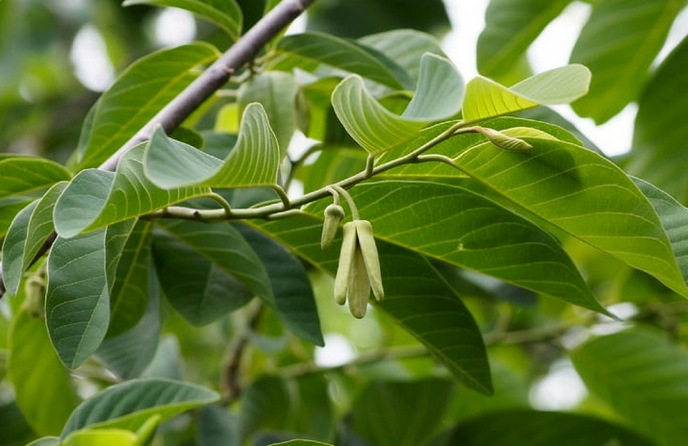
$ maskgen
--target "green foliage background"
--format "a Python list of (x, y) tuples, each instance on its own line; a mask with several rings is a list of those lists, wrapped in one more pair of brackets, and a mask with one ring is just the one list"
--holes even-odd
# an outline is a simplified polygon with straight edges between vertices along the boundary
[[(445, 56), (437, 40), (450, 28), (443, 2), (318, 0), (308, 11), (308, 32), (294, 35), (277, 34), (259, 54), (169, 135), (159, 127), (122, 157), (115, 172), (98, 168), (279, 2), (244, 0), (140, 0), (61, 3), (1, 0), (0, 5), (0, 217), (4, 295), (0, 303), (0, 445), (335, 445), (350, 446), (553, 445), (674, 445), (688, 442), (686, 326), (688, 313), (688, 209), (686, 100), (688, 37), (653, 66), (671, 26), (687, 3), (682, 0), (596, 0), (573, 49), (569, 66), (533, 75), (525, 52), (542, 32), (572, 1), (491, 0), (477, 48), (478, 78), (465, 80)], [(319, 247), (324, 208), (333, 201), (332, 183), (349, 190), (339, 195), (348, 223), (356, 212), (373, 224), (386, 298), (373, 304), (360, 321), (331, 299), (342, 231), (328, 252)], [(601, 155), (576, 128), (547, 106), (569, 103), (578, 115), (604, 124), (632, 101), (638, 104), (631, 152), (614, 160)], [(74, 76), (68, 54), (75, 35), (86, 23), (100, 31), (119, 79), (102, 95), (87, 91)], [(183, 7), (196, 15), (196, 43), (159, 49), (150, 29), (161, 7)], [(561, 367), (576, 371), (588, 393), (572, 407), (556, 410), (555, 395), (542, 397), (542, 380)], [(346, 339), (353, 356), (336, 366), (320, 362), (318, 347)], [(286, 147), (297, 129), (315, 144), (302, 157), (287, 153)], [(285, 196), (294, 184), (303, 185), (304, 195)]]

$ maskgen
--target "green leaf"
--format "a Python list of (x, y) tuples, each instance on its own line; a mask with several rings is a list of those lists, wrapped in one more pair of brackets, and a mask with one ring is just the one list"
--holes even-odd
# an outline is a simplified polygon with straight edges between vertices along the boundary
[(13, 386), (17, 402), (30, 426), (39, 435), (58, 435), (64, 424), (79, 401), (71, 377), (60, 361), (53, 348), (47, 333), (44, 321), (40, 318), (32, 317), (23, 309), (14, 315), (10, 335), (8, 377)]
[(133, 432), (121, 429), (97, 429), (93, 430), (76, 431), (72, 433), (59, 443), (60, 446), (88, 446), (92, 445), (115, 446), (135, 446), (137, 438)]
[(91, 119), (86, 120), (79, 147), (78, 170), (98, 166), (125, 144), (130, 138), (198, 76), (198, 66), (212, 62), (220, 55), (216, 48), (206, 43), (195, 43), (171, 49), (165, 49), (144, 57), (130, 65), (100, 98), (94, 107)]
[(56, 200), (67, 185), (63, 182), (55, 184), (40, 200), (35, 201), (18, 213), (9, 229), (3, 244), (2, 251), (3, 255), (2, 270), (5, 287), (10, 294), (17, 295), (22, 277), (46, 240), (53, 231), (52, 214)]
[(658, 444), (667, 446), (688, 442), (688, 414), (681, 409), (688, 403), (685, 377), (688, 372), (688, 351), (672, 342), (662, 333), (648, 330), (634, 329), (594, 339), (588, 342), (573, 352), (572, 359), (576, 369), (590, 391), (607, 403), (635, 429), (653, 439)]
[(688, 282), (688, 245), (685, 240), (688, 240), (688, 209), (682, 205), (667, 193), (647, 182), (641, 179), (633, 178), (634, 182), (648, 199), (657, 213), (670, 241), (677, 263), (683, 275), (684, 279)]
[(662, 47), (672, 23), (684, 4), (684, 0), (657, 0), (650, 2), (643, 0), (601, 0), (596, 3), (590, 18), (582, 30), (571, 54), (571, 61), (583, 64), (589, 67), (593, 74), (590, 90), (591, 94), (573, 104), (573, 108), (579, 115), (592, 118), (599, 124), (605, 122), (624, 108), (628, 103), (636, 98), (645, 82), (648, 69)]
[(122, 379), (126, 380), (139, 377), (152, 361), (157, 350), (161, 327), (162, 325), (156, 275), (152, 267), (147, 270), (148, 275), (147, 294), (147, 306), (145, 314), (141, 317), (136, 325), (119, 335), (106, 337), (97, 349), (96, 354), (112, 372)]
[(447, 119), (457, 114), (461, 106), (464, 91), (462, 78), (451, 62), (445, 58), (427, 53), (422, 57), (418, 85), (413, 98), (403, 113), (398, 115), (388, 110), (367, 91), (362, 78), (354, 75), (348, 77), (335, 88), (332, 97), (332, 104), (339, 120), (356, 142), (371, 154), (381, 153), (412, 138), (421, 129), (431, 122)]
[[(424, 344), (457, 378), (473, 389), (488, 394), (492, 391), (489, 368), (481, 333), (471, 315), (457, 295), (457, 291), (448, 284), (425, 257), (378, 239), (378, 246), (386, 299), (378, 305), (402, 327)], [(310, 263), (332, 275), (337, 271), (337, 253), (332, 250), (327, 253), (321, 251), (319, 243), (322, 219), (308, 216), (298, 217), (268, 222), (251, 222), (264, 232), (282, 243)], [(335, 245), (340, 243), (341, 235)]]
[(333, 445), (316, 441), (311, 440), (295, 439), (296, 440), (291, 440), (284, 442), (277, 443), (273, 443), (268, 446), (333, 446)]
[(440, 43), (434, 36), (412, 29), (397, 29), (394, 30), (362, 37), (357, 41), (362, 44), (380, 51), (394, 61), (406, 71), (414, 82), (418, 82), (420, 71), (420, 62), (424, 53), (430, 53), (443, 57), (447, 57), (441, 47)]
[(267, 272), (260, 259), (243, 237), (233, 226), (227, 223), (208, 224), (200, 222), (178, 221), (157, 223), (162, 232), (156, 234), (153, 241), (153, 251), (159, 278), (162, 288), (175, 309), (190, 322), (196, 325), (204, 325), (244, 305), (255, 295), (274, 305), (274, 297)]
[(51, 187), (54, 183), (71, 179), (71, 174), (66, 168), (59, 164), (49, 160), (37, 157), (11, 156), (0, 158), (0, 178), (2, 178), (2, 182), (0, 182), (0, 200), (4, 200), (8, 198), (25, 196), (29, 195), (33, 192), (39, 192)]
[(526, 438), (528, 446), (599, 446), (603, 445), (644, 446), (652, 446), (654, 443), (623, 427), (602, 419), (585, 415), (567, 413), (530, 411), (521, 409), (494, 413), (471, 419), (454, 429), (447, 443), (448, 446), (458, 445), (465, 446), (510, 446), (523, 443)]
[(160, 128), (156, 130), (151, 139), (146, 145), (145, 162), (145, 174), (155, 184), (162, 188), (170, 189), (193, 185), (198, 187), (203, 186), (223, 187), (272, 186), (276, 184), (278, 171), (281, 158), (277, 141), (271, 129), (266, 112), (260, 104), (252, 103), (244, 111), (238, 139), (235, 146), (224, 161), (181, 142), (168, 138)]
[(314, 71), (322, 65), (356, 74), (384, 85), (397, 89), (411, 88), (412, 83), (407, 73), (392, 60), (378, 51), (351, 40), (339, 38), (328, 34), (311, 32), (286, 36), (279, 41), (275, 48), (277, 57), (272, 63), (272, 68), (280, 70), (290, 70), (294, 68), (310, 71)]
[(124, 332), (135, 326), (143, 316), (148, 306), (151, 289), (149, 282), (149, 270), (151, 266), (151, 256), (150, 243), (153, 224), (149, 221), (139, 221), (134, 227), (127, 240), (118, 263), (110, 297), (110, 323), (108, 328), (107, 337), (115, 336)]
[(266, 301), (282, 318), (291, 331), (306, 340), (320, 346), (325, 346), (314, 296), (308, 276), (300, 260), (288, 251), (284, 247), (258, 231), (246, 225), (236, 225), (235, 227), (256, 253), (265, 267), (274, 295), (274, 299)]
[(49, 437), (44, 437), (39, 439), (32, 442), (25, 446), (58, 446), (60, 445), (60, 441), (59, 437), (55, 437), (51, 436)]
[[(6, 403), (0, 404), (0, 432), (2, 432), (3, 446), (26, 446), (36, 435), (26, 421), (24, 416), (14, 400)], [(34, 444), (32, 441), (30, 444)]]
[[(536, 292), (558, 298), (603, 313), (607, 313), (595, 299), (576, 267), (556, 239), (529, 221), (470, 191), (458, 187), (428, 182), (402, 181), (382, 181), (358, 186), (350, 191), (363, 218), (372, 222), (377, 238), (434, 258), (482, 273)], [(319, 212), (322, 205), (308, 209), (309, 212)]]
[(688, 78), (685, 74), (685, 62), (688, 58), (688, 36), (678, 45), (657, 70), (649, 82), (640, 98), (634, 129), (631, 158), (627, 167), (628, 171), (651, 182), (685, 203), (688, 198), (688, 176), (684, 175), (684, 167), (688, 162), (688, 153), (685, 149), (685, 141), (688, 141), (688, 126), (685, 125), (683, 117), (688, 115), (688, 102), (677, 97), (677, 92), (688, 90)]
[(61, 361), (70, 369), (78, 366), (96, 351), (106, 334), (110, 315), (109, 294), (118, 258), (128, 235), (135, 222), (129, 221), (70, 239), (57, 238), (48, 257), (48, 283), (45, 307), (46, 321), (50, 338)]
[(459, 137), (446, 141), (447, 149), (459, 154), (454, 161), (461, 170), (519, 207), (541, 218), (589, 244), (616, 257), (637, 269), (647, 272), (678, 293), (688, 296), (688, 291), (673, 254), (671, 245), (654, 209), (630, 178), (614, 164), (602, 156), (574, 144), (549, 139), (531, 138), (526, 140), (534, 146), (529, 152), (517, 152), (500, 149), (489, 143), (482, 143), (466, 148)]
[(276, 71), (270, 71), (252, 76), (247, 82), (243, 83), (239, 91), (238, 100), (239, 107), (242, 112), (254, 102), (260, 103), (265, 110), (270, 126), (274, 131), (281, 155), (280, 159), (286, 156), (288, 147), (296, 128), (296, 112), (295, 108), (298, 85), (293, 75)]
[(506, 74), (512, 72), (530, 45), (551, 21), (561, 13), (572, 0), (493, 0), (488, 5), (485, 15), (485, 27), (479, 37), (477, 44), (477, 63), (480, 73), (488, 77), (502, 82)]
[(198, 0), (125, 0), (122, 5), (127, 6), (142, 4), (182, 8), (198, 15), (209, 21), (214, 23), (224, 30), (235, 42), (241, 35), (243, 21), (241, 9), (235, 0), (206, 0), (202, 1)]
[(71, 178), (71, 173), (61, 165), (46, 159), (35, 157), (13, 156), (0, 157), (0, 197), (0, 238), (5, 235), (15, 215), (32, 201), (42, 195), (45, 190), (57, 183)]
[(187, 199), (209, 193), (210, 189), (203, 187), (190, 187), (165, 190), (157, 187), (145, 178), (143, 171), (143, 157), (146, 143), (142, 143), (128, 151), (120, 161), (116, 173), (93, 169), (87, 169), (79, 172), (69, 184), (58, 200), (54, 210), (55, 228), (59, 235), (64, 238), (73, 237), (83, 232), (93, 231), (115, 223), (130, 219)]
[(508, 88), (482, 76), (472, 79), (466, 86), (466, 91), (462, 111), (464, 120), (468, 122), (479, 121), (484, 119), (527, 109), (540, 105), (552, 105), (569, 103), (581, 97), (587, 93), (590, 80), (590, 72), (585, 66), (573, 64), (540, 73), (524, 80)]
[[(451, 395), (452, 382), (442, 379), (435, 378), (423, 380), (406, 382), (380, 382), (371, 384), (361, 392), (351, 411), (348, 421), (355, 432), (370, 444), (378, 446), (414, 446), (423, 444), (439, 429)], [(405, 426), (401, 430), (398, 426)]]
[(139, 429), (151, 416), (159, 415), (162, 422), (186, 411), (218, 400), (219, 396), (216, 392), (204, 387), (184, 382), (161, 379), (137, 379), (113, 385), (98, 393), (82, 403), (72, 414), (61, 434), (62, 438), (66, 438), (72, 432), (86, 428), (111, 428), (126, 429), (134, 431)]

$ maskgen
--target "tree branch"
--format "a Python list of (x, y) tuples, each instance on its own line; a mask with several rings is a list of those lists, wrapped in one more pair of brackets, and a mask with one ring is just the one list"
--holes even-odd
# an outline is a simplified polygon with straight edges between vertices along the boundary
[[(260, 20), (193, 82), (169, 103), (119, 149), (102, 164), (98, 169), (113, 171), (124, 154), (138, 143), (148, 140), (157, 126), (161, 125), (165, 131), (169, 133), (180, 125), (184, 120), (228, 81), (231, 75), (244, 65), (254, 59), (262, 48), (284, 28), (317, 0), (283, 0)], [(49, 251), (53, 243), (47, 242), (32, 262), (33, 263)], [(0, 299), (6, 292), (2, 271), (2, 262), (0, 262)]]

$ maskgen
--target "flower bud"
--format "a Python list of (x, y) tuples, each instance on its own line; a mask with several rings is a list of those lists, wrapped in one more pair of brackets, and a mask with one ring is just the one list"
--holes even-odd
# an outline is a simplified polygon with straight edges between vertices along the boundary
[(329, 204), (324, 211), (324, 220), (321, 237), (321, 249), (325, 252), (330, 248), (335, 238), (340, 222), (345, 217), (344, 209), (338, 204)]
[(483, 128), (481, 133), (486, 136), (491, 143), (500, 148), (511, 151), (524, 151), (531, 150), (534, 146), (521, 139), (510, 136), (496, 130), (488, 128)]

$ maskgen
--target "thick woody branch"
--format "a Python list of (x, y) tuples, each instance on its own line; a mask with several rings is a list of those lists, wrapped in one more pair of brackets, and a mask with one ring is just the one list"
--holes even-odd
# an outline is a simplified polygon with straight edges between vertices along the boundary
[[(159, 125), (168, 133), (176, 128), (193, 112), (227, 82), (234, 72), (254, 59), (265, 45), (316, 0), (283, 0), (260, 20), (231, 47), (214, 63), (209, 67), (193, 82), (159, 112), (115, 153), (101, 165), (99, 169), (114, 171), (119, 161), (125, 153), (137, 144), (149, 139), (154, 129)], [(0, 261), (0, 298), (6, 293), (2, 272), (2, 264)], [(36, 257), (35, 261), (46, 253), (53, 243), (46, 243)]]

